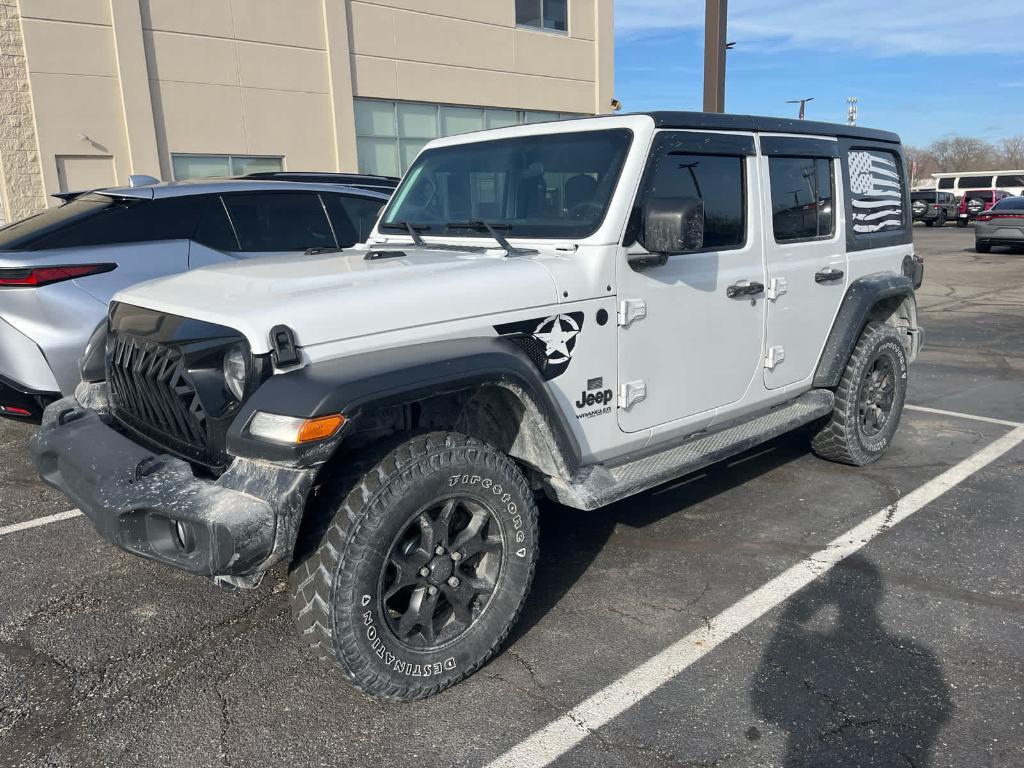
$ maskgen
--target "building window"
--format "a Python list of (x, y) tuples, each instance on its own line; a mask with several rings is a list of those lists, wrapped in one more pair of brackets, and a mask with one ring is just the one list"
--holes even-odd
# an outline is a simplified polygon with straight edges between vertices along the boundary
[(435, 138), (475, 131), (577, 117), (577, 114), (444, 105), (416, 102), (402, 102), (362, 99), (354, 99), (358, 167), (361, 173), (400, 176), (405, 173), (426, 143)]
[(190, 179), (219, 178), (244, 175), (257, 172), (283, 171), (283, 158), (274, 156), (233, 155), (183, 154), (172, 154), (173, 179), (178, 181)]
[(516, 0), (516, 21), (518, 25), (566, 33), (568, 29), (568, 0)]

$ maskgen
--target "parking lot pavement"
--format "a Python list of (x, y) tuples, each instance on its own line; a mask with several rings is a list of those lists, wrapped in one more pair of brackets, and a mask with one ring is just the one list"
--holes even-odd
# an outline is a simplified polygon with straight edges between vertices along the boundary
[[(915, 228), (917, 252), (926, 258), (926, 283), (919, 295), (927, 346), (913, 369), (909, 402), (926, 410), (908, 410), (891, 452), (871, 468), (855, 469), (817, 460), (798, 436), (788, 436), (698, 475), (594, 513), (542, 506), (542, 553), (530, 605), (504, 651), (473, 678), (426, 702), (390, 707), (367, 700), (300, 651), (289, 619), (282, 573), (251, 592), (232, 592), (121, 553), (102, 543), (82, 517), (0, 534), (0, 765), (224, 766), (228, 765), (423, 766), (506, 764), (576, 766), (1018, 766), (1024, 764), (1024, 502), (1024, 433), (1011, 425), (1024, 419), (1024, 254), (973, 254), (973, 230)], [(69, 504), (34, 481), (26, 456), (28, 427), (0, 424), (0, 529), (66, 510)]]

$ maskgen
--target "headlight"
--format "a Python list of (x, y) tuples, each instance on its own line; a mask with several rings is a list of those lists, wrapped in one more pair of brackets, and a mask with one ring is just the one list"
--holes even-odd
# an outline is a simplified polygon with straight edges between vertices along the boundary
[(242, 345), (235, 345), (226, 354), (223, 361), (224, 384), (239, 403), (243, 400), (245, 392), (248, 372), (247, 367), (247, 354)]

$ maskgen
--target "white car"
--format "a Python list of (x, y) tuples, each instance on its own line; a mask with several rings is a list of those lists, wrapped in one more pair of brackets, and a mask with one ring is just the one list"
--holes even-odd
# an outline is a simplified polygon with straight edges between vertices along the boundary
[(77, 395), (50, 405), (33, 444), (35, 463), (45, 481), (66, 493), (110, 542), (139, 555), (239, 586), (255, 586), (266, 569), (284, 560), (291, 567), (293, 612), (304, 642), (367, 694), (393, 701), (429, 697), (473, 673), (500, 647), (527, 597), (538, 552), (536, 496), (588, 510), (641, 492), (803, 425), (812, 425), (812, 447), (824, 458), (859, 466), (879, 459), (895, 437), (920, 336), (914, 292), (923, 274), (913, 250), (906, 170), (899, 138), (888, 132), (804, 121), (668, 112), (528, 125), (440, 139), (426, 146), (393, 196), (365, 246), (353, 251), (217, 265), (127, 289), (110, 306), (108, 342), (89, 350)]

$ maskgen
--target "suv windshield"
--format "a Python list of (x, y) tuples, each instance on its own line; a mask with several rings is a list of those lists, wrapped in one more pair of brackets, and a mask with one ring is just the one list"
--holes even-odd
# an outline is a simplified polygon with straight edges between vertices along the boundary
[(466, 222), (485, 222), (509, 237), (540, 238), (583, 238), (593, 233), (603, 220), (633, 135), (627, 128), (596, 131), (540, 135), (463, 144), (427, 150), (419, 156), (388, 208), (380, 229), (405, 232), (409, 224), (423, 234), (491, 237), (486, 227), (467, 228)]
[(88, 193), (57, 207), (51, 208), (0, 229), (0, 250), (33, 250), (47, 247), (46, 242), (49, 237), (65, 228), (83, 221), (110, 209), (132, 206), (142, 201), (135, 199), (122, 199), (96, 193)]

